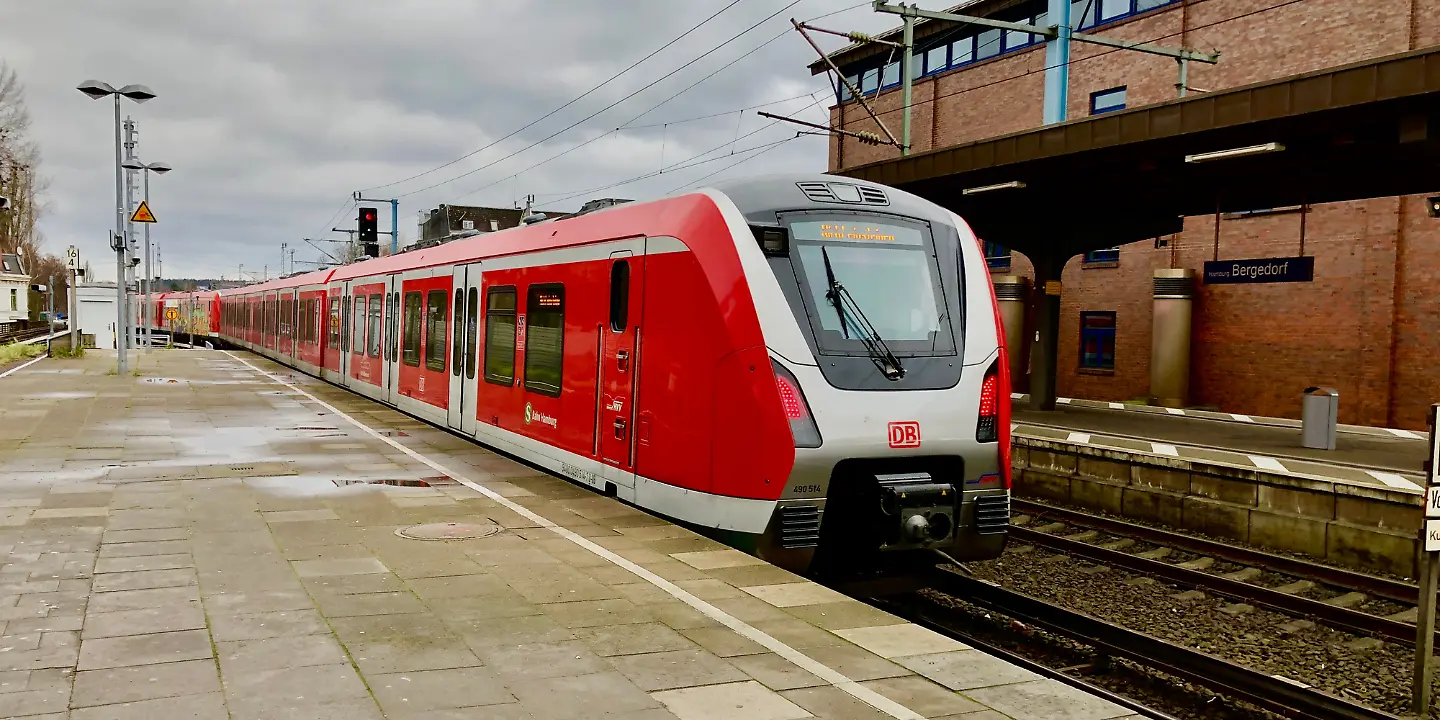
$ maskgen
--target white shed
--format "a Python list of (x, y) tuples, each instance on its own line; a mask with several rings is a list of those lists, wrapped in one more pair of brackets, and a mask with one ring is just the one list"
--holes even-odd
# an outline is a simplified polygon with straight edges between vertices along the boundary
[(28, 304), (30, 277), (22, 265), (20, 256), (15, 254), (0, 254), (0, 326), (28, 319)]
[(116, 287), (114, 283), (84, 283), (76, 286), (77, 308), (75, 321), (81, 336), (81, 343), (85, 348), (115, 349), (117, 313), (116, 306)]

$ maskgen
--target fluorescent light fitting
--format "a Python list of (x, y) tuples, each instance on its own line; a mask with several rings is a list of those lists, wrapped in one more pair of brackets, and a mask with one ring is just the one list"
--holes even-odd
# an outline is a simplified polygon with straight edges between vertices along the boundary
[(1186, 163), (1198, 163), (1210, 161), (1236, 158), (1277, 152), (1285, 150), (1285, 146), (1277, 141), (1264, 144), (1213, 152), (1188, 155), (1184, 158)]
[(964, 189), (962, 195), (970, 195), (997, 190), (1010, 189), (1018, 189), (1026, 187), (1025, 181), (1011, 181), (1010, 182)]

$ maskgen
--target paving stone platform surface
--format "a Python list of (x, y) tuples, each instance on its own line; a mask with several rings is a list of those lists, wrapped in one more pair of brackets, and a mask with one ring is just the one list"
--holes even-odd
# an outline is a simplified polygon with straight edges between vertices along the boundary
[[(160, 350), (138, 357), (138, 376), (115, 375), (113, 353), (95, 352), (80, 360), (47, 359), (0, 381), (0, 717), (259, 719), (626, 718), (633, 720), (736, 718), (1056, 718), (1094, 720), (1129, 716), (1125, 709), (1027, 672), (606, 497), (511, 460), (380, 405), (244, 352)], [(396, 530), (438, 522), (488, 528), (483, 538), (411, 540)]]

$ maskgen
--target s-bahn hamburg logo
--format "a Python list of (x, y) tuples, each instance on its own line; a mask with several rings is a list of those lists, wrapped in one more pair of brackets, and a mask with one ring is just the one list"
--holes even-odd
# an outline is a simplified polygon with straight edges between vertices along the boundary
[(554, 417), (533, 409), (531, 403), (526, 403), (524, 418), (527, 425), (532, 423), (532, 421), (555, 428), (558, 428), (558, 420)]
[(905, 421), (901, 422), (889, 422), (888, 431), (889, 447), (894, 448), (916, 448), (921, 446), (920, 426), (918, 422), (912, 421)]

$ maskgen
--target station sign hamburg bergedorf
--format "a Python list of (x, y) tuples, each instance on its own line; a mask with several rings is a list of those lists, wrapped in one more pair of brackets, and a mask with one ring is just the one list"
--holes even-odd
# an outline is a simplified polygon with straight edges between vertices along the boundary
[(1314, 256), (1208, 261), (1204, 263), (1204, 284), (1248, 284), (1294, 282), (1313, 282), (1314, 264)]

